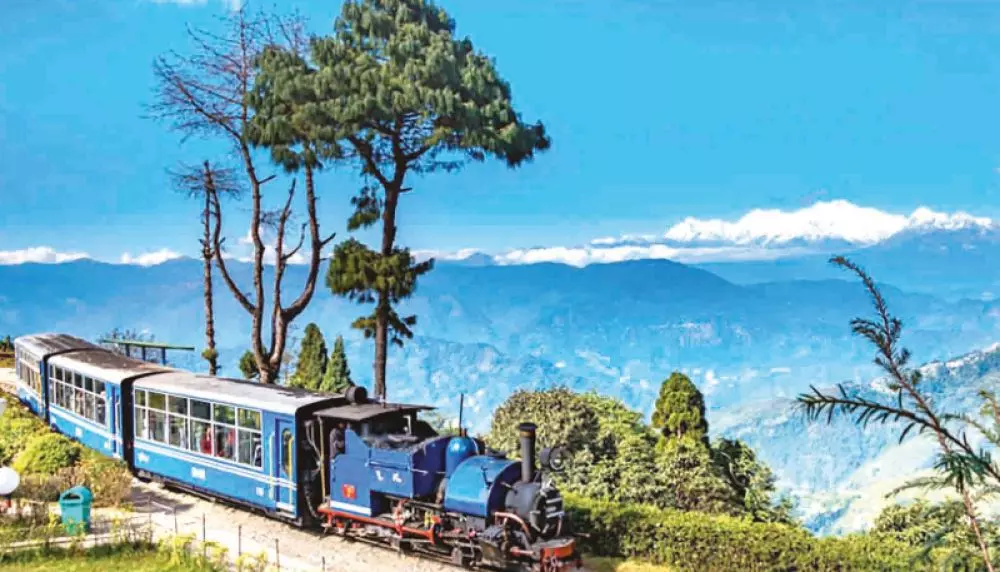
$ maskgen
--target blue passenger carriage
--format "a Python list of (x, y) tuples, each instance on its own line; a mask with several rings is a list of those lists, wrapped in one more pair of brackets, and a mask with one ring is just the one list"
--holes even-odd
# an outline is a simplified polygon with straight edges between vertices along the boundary
[(222, 498), (293, 521), (307, 521), (315, 516), (308, 507), (319, 506), (319, 462), (317, 446), (312, 438), (312, 412), (344, 401), (342, 396), (321, 395), (309, 391), (232, 379), (203, 376), (183, 371), (137, 379), (132, 389), (134, 428), (134, 467), (140, 475), (213, 497)]
[(51, 399), (50, 393), (51, 384), (47, 382), (51, 359), (66, 354), (93, 351), (107, 351), (97, 345), (71, 335), (51, 333), (35, 334), (14, 339), (15, 355), (15, 368), (19, 399), (37, 416), (48, 420), (48, 403)]
[(93, 351), (72, 351), (49, 358), (47, 365), (49, 423), (58, 431), (107, 456), (124, 459), (131, 441), (124, 437), (128, 421), (123, 397), (134, 380), (146, 376), (175, 371), (166, 367), (138, 360), (93, 346)]

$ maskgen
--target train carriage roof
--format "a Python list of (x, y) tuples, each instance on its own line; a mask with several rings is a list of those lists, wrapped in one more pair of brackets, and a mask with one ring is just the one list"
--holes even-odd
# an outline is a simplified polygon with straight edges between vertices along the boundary
[(318, 394), (308, 390), (272, 384), (265, 384), (241, 379), (223, 378), (178, 371), (140, 379), (135, 382), (134, 388), (160, 392), (197, 399), (226, 403), (237, 406), (264, 410), (284, 414), (293, 415), (303, 407), (315, 404), (342, 402), (346, 399), (342, 395)]
[(139, 375), (161, 372), (172, 372), (178, 370), (157, 364), (143, 361), (100, 348), (101, 351), (74, 352), (53, 357), (49, 361), (50, 365), (69, 369), (77, 373), (98, 379), (110, 383), (119, 384), (124, 380)]
[(14, 340), (15, 345), (19, 346), (26, 350), (38, 355), (39, 358), (45, 355), (61, 351), (79, 349), (104, 349), (98, 345), (88, 341), (71, 335), (58, 333), (42, 333), (40, 334), (28, 335), (19, 337)]

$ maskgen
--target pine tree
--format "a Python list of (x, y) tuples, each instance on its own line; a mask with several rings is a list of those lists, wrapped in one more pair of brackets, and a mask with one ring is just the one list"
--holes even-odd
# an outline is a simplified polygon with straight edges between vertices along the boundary
[(347, 360), (343, 337), (338, 335), (328, 361), (324, 377), (319, 389), (321, 392), (342, 393), (355, 384), (351, 379), (351, 374)]
[(388, 346), (412, 337), (415, 316), (398, 316), (395, 305), (412, 294), (418, 277), (431, 269), (431, 261), (416, 263), (408, 250), (397, 245), (397, 212), (402, 196), (413, 189), (406, 182), (406, 175), (458, 170), (467, 161), (484, 161), (488, 155), (505, 161), (509, 167), (520, 166), (551, 145), (542, 124), (524, 124), (511, 103), (511, 91), (488, 56), (474, 50), (471, 40), (455, 35), (455, 22), (443, 9), (426, 0), (350, 0), (344, 3), (332, 36), (313, 38), (307, 57), (290, 49), (266, 49), (254, 89), (254, 107), (261, 122), (261, 140), (272, 145), (277, 142), (300, 145), (305, 153), (298, 159), (287, 153), (283, 158), (307, 165), (322, 158), (355, 160), (366, 180), (354, 203), (356, 210), (347, 227), (351, 230), (381, 223), (381, 239), (377, 251), (352, 240), (338, 248), (326, 282), (333, 292), (374, 306), (372, 313), (355, 321), (353, 326), (375, 340), (374, 396), (384, 398)]
[(318, 326), (314, 323), (309, 323), (306, 327), (300, 349), (295, 371), (288, 385), (292, 387), (299, 387), (314, 390), (318, 390), (325, 374), (327, 363), (327, 350), (324, 338)]
[(703, 395), (688, 377), (675, 371), (661, 386), (652, 419), (652, 426), (660, 431), (666, 441), (683, 438), (700, 441), (708, 448), (708, 424), (705, 415), (705, 407)]

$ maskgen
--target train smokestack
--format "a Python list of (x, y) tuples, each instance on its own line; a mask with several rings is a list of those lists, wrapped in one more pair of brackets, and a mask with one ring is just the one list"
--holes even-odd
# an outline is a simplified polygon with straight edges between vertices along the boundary
[(534, 480), (535, 455), (536, 425), (530, 422), (526, 422), (519, 425), (522, 463), (522, 482), (528, 483)]

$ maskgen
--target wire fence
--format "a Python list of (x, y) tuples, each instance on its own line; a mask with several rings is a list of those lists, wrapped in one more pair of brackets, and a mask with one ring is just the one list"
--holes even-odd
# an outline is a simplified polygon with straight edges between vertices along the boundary
[(302, 572), (328, 569), (324, 558), (318, 566), (304, 565), (286, 557), (282, 562), (280, 537), (262, 543), (258, 535), (238, 525), (235, 529), (217, 521), (211, 523), (205, 513), (196, 519), (188, 514), (180, 515), (173, 507), (148, 499), (134, 506), (136, 513), (130, 516), (93, 517), (87, 527), (65, 526), (59, 512), (51, 510), (46, 503), (22, 502), (0, 513), (0, 562), (7, 555), (26, 552), (46, 553), (55, 549), (84, 550), (101, 546), (142, 545), (158, 547), (160, 551), (173, 556), (193, 557), (204, 567), (221, 570), (236, 570), (250, 572)]
[[(155, 538), (169, 542), (220, 566), (241, 570), (260, 570), (288, 572), (332, 572), (346, 569), (334, 567), (332, 562), (328, 565), (326, 557), (320, 554), (316, 544), (320, 539), (307, 533), (286, 528), (281, 523), (264, 520), (243, 524), (235, 524), (223, 515), (181, 510), (169, 502), (162, 502), (150, 494), (135, 501), (134, 510), (148, 515)], [(308, 541), (311, 554), (303, 555), (301, 549), (303, 539)], [(294, 536), (304, 537), (295, 542)]]

